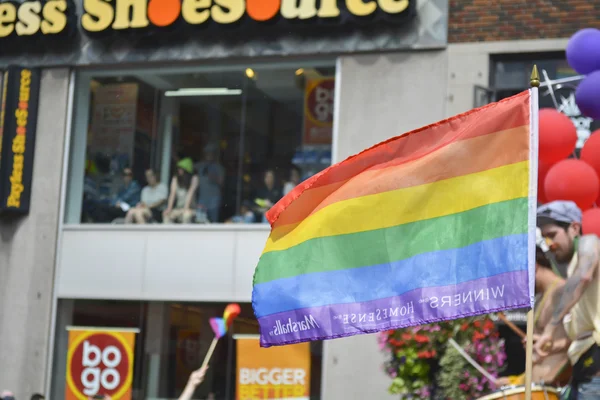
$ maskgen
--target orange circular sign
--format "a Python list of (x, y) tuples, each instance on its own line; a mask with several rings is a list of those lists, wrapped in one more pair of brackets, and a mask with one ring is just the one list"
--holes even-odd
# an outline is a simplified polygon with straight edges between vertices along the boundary
[(334, 98), (334, 93), (335, 81), (332, 79), (320, 80), (310, 89), (306, 99), (306, 115), (312, 122), (318, 126), (330, 126), (333, 122)]
[(115, 400), (120, 399), (131, 388), (132, 376), (133, 349), (120, 332), (107, 332), (89, 331), (79, 334), (70, 345), (68, 352), (67, 365), (67, 383), (72, 393), (80, 400), (85, 400), (97, 394), (110, 396)]

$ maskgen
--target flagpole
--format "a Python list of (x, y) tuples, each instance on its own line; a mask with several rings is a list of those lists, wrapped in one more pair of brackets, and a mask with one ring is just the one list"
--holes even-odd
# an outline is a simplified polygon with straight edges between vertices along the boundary
[[(533, 350), (534, 311), (532, 307), (527, 314), (526, 360), (525, 381), (525, 400), (531, 400), (532, 396), (532, 384)], [(538, 130), (538, 89), (540, 85), (539, 73), (536, 65), (534, 65), (531, 75), (530, 81), (531, 91), (531, 105), (532, 125), (531, 129)], [(534, 132), (533, 138), (537, 138), (537, 132)], [(537, 157), (537, 153), (532, 156)], [(529, 265), (529, 269), (534, 266)], [(532, 147), (535, 144), (531, 143)], [(530, 273), (530, 280), (532, 277)]]

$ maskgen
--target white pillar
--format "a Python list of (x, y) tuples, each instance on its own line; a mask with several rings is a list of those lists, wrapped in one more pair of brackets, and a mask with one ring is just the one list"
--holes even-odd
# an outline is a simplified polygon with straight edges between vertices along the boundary
[[(447, 82), (447, 56), (445, 51), (420, 51), (415, 52), (346, 56), (339, 58), (337, 65), (333, 155), (336, 163), (377, 143), (444, 118), (445, 114)], [(361, 335), (324, 342), (322, 391), (321, 397), (328, 400), (376, 399), (395, 398), (386, 392), (392, 380), (383, 371), (384, 355), (380, 352), (375, 335)]]

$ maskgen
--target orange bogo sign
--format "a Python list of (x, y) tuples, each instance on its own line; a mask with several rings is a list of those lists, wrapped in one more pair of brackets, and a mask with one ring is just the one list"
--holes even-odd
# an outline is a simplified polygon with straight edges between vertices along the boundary
[(67, 372), (66, 377), (67, 383), (65, 393), (66, 400), (85, 400), (96, 395), (108, 395), (114, 400), (130, 400), (133, 374), (135, 331), (131, 330), (122, 330), (87, 328), (69, 330), (69, 342), (67, 358)]
[(237, 365), (236, 400), (277, 399), (303, 399), (308, 400), (310, 396), (310, 350), (309, 343), (305, 343), (267, 348), (260, 348), (258, 339), (251, 338), (237, 339)]
[(322, 79), (312, 79), (307, 81), (305, 91), (304, 124), (304, 135), (303, 142), (305, 145), (326, 144), (331, 144), (333, 123), (334, 101), (334, 94), (335, 78), (324, 78)]

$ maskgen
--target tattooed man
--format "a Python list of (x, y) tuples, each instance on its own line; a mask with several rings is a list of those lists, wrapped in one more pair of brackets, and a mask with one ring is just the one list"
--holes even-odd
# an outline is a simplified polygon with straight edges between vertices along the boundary
[(538, 225), (544, 237), (550, 242), (550, 246), (558, 262), (567, 263), (567, 280), (563, 287), (556, 290), (553, 299), (554, 312), (543, 333), (536, 341), (534, 349), (538, 358), (545, 358), (550, 354), (560, 350), (561, 345), (553, 341), (559, 326), (563, 325), (571, 341), (568, 352), (573, 367), (572, 380), (564, 398), (581, 400), (600, 399), (600, 290), (599, 279), (600, 241), (596, 235), (581, 235), (581, 211), (573, 202), (556, 201), (538, 208)]

